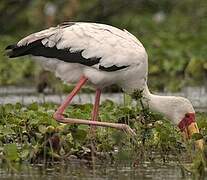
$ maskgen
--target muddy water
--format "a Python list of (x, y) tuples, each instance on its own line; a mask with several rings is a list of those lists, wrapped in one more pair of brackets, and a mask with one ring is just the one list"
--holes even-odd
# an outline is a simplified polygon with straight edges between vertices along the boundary
[(184, 178), (182, 175), (181, 170), (178, 166), (174, 165), (169, 165), (146, 163), (141, 164), (135, 167), (131, 167), (126, 165), (121, 164), (113, 165), (98, 165), (91, 167), (86, 165), (79, 162), (75, 162), (65, 165), (56, 164), (46, 168), (41, 165), (25, 165), (17, 168), (20, 172), (12, 173), (5, 168), (1, 167), (0, 170), (0, 179), (17, 180), (22, 180), (27, 179), (34, 180), (38, 179), (39, 180), (43, 180), (47, 179), (54, 180), (62, 179), (60, 180), (72, 179), (77, 180), (81, 179), (88, 180), (94, 179), (95, 180), (110, 180), (114, 179), (121, 180), (131, 180), (135, 179), (144, 180), (158, 180), (162, 179), (173, 180), (180, 180), (178, 179), (187, 180), (192, 178), (192, 175), (186, 172)]

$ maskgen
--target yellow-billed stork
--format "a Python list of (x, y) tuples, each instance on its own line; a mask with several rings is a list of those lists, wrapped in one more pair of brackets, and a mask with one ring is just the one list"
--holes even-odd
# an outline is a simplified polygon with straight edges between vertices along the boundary
[[(125, 92), (130, 93), (136, 90), (143, 90), (143, 95), (148, 99), (148, 103), (150, 108), (163, 114), (182, 130), (187, 137), (191, 137), (193, 133), (199, 132), (195, 119), (195, 111), (192, 105), (188, 99), (182, 97), (166, 96), (159, 96), (150, 93), (147, 86), (148, 66), (148, 57), (144, 47), (138, 39), (127, 31), (123, 30), (107, 25), (95, 23), (75, 22), (67, 22), (60, 25), (30, 35), (24, 38), (14, 45), (9, 45), (6, 49), (8, 50), (7, 54), (11, 58), (27, 55), (33, 56), (36, 60), (42, 64), (45, 69), (54, 72), (56, 76), (67, 82), (73, 83), (78, 82), (76, 86), (63, 103), (57, 110), (53, 116), (58, 122), (73, 124), (83, 124), (101, 126), (111, 127), (124, 130), (134, 134), (133, 130), (129, 126), (125, 124), (109, 123), (96, 121), (97, 119), (101, 90), (105, 87), (114, 84), (119, 85)], [(86, 120), (68, 118), (64, 118), (63, 113), (66, 108), (81, 88), (89, 80), (96, 88), (96, 92), (95, 103), (92, 114), (92, 121)], [(202, 148), (202, 141), (197, 144)]]

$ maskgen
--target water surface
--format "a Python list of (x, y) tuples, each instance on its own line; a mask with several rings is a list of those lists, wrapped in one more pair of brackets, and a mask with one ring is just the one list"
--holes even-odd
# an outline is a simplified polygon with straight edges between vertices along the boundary
[(27, 179), (34, 180), (38, 179), (39, 180), (47, 179), (51, 180), (55, 180), (62, 179), (60, 180), (72, 179), (77, 180), (81, 179), (86, 180), (112, 180), (110, 179), (126, 180), (137, 179), (142, 180), (158, 180), (162, 179), (173, 180), (180, 180), (178, 179), (187, 180), (192, 178), (192, 176), (186, 172), (184, 178), (182, 175), (181, 168), (174, 164), (163, 164), (147, 163), (143, 163), (134, 167), (127, 165), (122, 164), (108, 165), (105, 164), (92, 166), (84, 163), (78, 162), (74, 162), (66, 165), (64, 164), (56, 164), (45, 167), (42, 165), (28, 165), (16, 166), (19, 172), (13, 173), (5, 167), (1, 166), (0, 171), (0, 179), (11, 180), (22, 180)]

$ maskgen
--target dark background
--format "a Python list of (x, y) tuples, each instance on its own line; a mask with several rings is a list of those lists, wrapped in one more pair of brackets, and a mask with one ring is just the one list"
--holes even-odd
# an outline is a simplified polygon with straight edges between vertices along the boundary
[(13, 43), (25, 36), (36, 31), (52, 26), (54, 26), (65, 21), (86, 21), (104, 23), (128, 30), (136, 36), (144, 45), (149, 55), (149, 86), (155, 90), (160, 91), (177, 91), (186, 86), (198, 86), (207, 84), (207, 4), (207, 0), (111, 0), (32, 0), (1, 0), (0, 3), (0, 63), (0, 86), (10, 85), (29, 86), (37, 86), (43, 81), (47, 81), (53, 89), (58, 89), (60, 82), (50, 74), (46, 73), (37, 65), (32, 61), (27, 61), (28, 57), (13, 61), (8, 60), (4, 53), (4, 49), (8, 44)]

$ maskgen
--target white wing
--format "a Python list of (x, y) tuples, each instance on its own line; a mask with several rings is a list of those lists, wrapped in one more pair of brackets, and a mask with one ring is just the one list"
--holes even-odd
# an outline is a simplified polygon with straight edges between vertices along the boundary
[[(79, 63), (93, 67), (99, 69), (103, 66), (102, 70), (119, 70), (119, 67), (128, 67), (126, 66), (137, 65), (147, 59), (147, 55), (143, 46), (134, 36), (125, 30), (124, 31), (114, 27), (107, 25), (100, 24), (94, 23), (65, 23), (59, 26), (50, 28), (36, 33), (32, 34), (18, 42), (17, 46), (21, 47), (24, 46), (30, 46), (41, 40), (42, 45), (47, 48), (62, 50), (67, 50), (68, 54), (72, 54), (75, 56), (64, 56), (64, 61), (67, 62)], [(60, 56), (60, 51), (57, 57), (52, 57), (54, 58), (62, 60)], [(53, 58), (48, 55), (43, 53), (41, 56)], [(109, 67), (118, 67), (114, 69)], [(31, 47), (34, 49), (37, 47)], [(51, 54), (52, 50), (49, 54)]]

